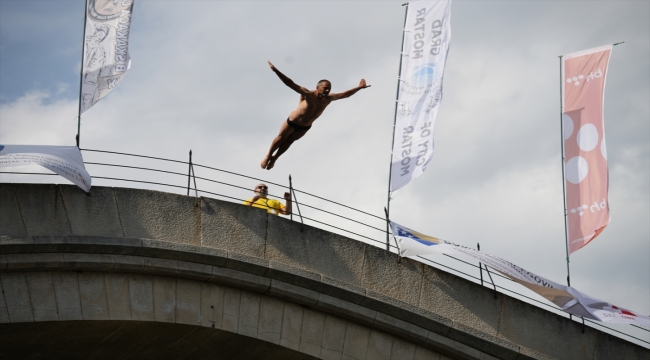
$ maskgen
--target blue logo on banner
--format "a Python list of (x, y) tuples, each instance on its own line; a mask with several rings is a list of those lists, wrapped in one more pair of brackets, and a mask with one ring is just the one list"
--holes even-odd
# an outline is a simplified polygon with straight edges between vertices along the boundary
[(412, 79), (413, 83), (418, 85), (422, 85), (433, 82), (435, 73), (435, 63), (429, 63), (415, 68), (413, 72)]
[(4, 145), (0, 145), (0, 150), (1, 152), (4, 148)]

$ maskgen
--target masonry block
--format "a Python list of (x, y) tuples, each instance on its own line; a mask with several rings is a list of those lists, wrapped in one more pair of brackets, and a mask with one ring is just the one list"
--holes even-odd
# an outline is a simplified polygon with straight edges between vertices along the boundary
[(200, 325), (200, 315), (201, 287), (201, 283), (197, 281), (181, 279), (178, 278), (176, 288), (176, 322), (191, 325)]
[(177, 291), (177, 279), (170, 277), (156, 276), (152, 278), (153, 292), (154, 316), (154, 321), (163, 322), (176, 323), (176, 309), (177, 301), (176, 297)]
[(125, 237), (122, 230), (117, 206), (113, 192), (113, 188), (105, 187), (94, 187), (88, 195), (76, 186), (68, 185), (60, 185), (73, 235), (105, 236), (108, 237)]
[(105, 284), (106, 288), (109, 317), (110, 320), (132, 320), (129, 286), (129, 278), (128, 274), (118, 273), (105, 273)]
[(34, 321), (58, 321), (59, 319), (52, 275), (50, 272), (28, 272), (26, 275), (34, 317)]
[(194, 206), (195, 200), (190, 197), (174, 194), (148, 190), (121, 188), (113, 188), (120, 216), (125, 237), (154, 239), (197, 245), (201, 245), (201, 209)]
[(4, 184), (0, 184), (0, 229), (2, 229), (2, 235), (23, 236), (27, 235), (26, 229), (22, 217), (19, 205), (12, 184), (2, 183)]
[(21, 322), (33, 322), (34, 320), (26, 274), (19, 272), (2, 272), (0, 275), (0, 279), (4, 293), (5, 300), (10, 322), (14, 323)]
[(282, 326), (280, 345), (295, 350), (300, 350), (300, 341), (302, 329), (304, 308), (296, 304), (285, 302), (284, 307)]
[(225, 289), (217, 284), (207, 283), (203, 282), (201, 285), (201, 326), (208, 327), (213, 327), (218, 329), (222, 329), (222, 325), (224, 302), (224, 295)]
[(207, 198), (201, 198), (202, 224), (201, 245), (249, 255), (257, 257), (264, 258), (267, 221), (267, 215), (266, 211), (233, 203)]
[(266, 249), (266, 259), (317, 273), (355, 285), (361, 285), (365, 249), (367, 245), (329, 232), (308, 226), (302, 226), (304, 231), (300, 231), (301, 224), (283, 218), (269, 217), (269, 222)]
[(386, 360), (390, 359), (394, 338), (393, 336), (381, 331), (371, 330), (369, 337), (367, 350), (366, 359)]
[(81, 304), (82, 314), (84, 320), (108, 320), (108, 308), (104, 277), (104, 273), (84, 272), (78, 274), (79, 288)]
[(131, 274), (133, 275), (129, 275), (129, 291), (131, 307), (132, 320), (143, 321), (154, 321), (155, 317), (154, 315), (153, 296), (153, 282), (151, 276), (145, 275)]
[(27, 234), (32, 236), (39, 235), (72, 235), (71, 228), (69, 223), (65, 203), (58, 185), (42, 184), (14, 184), (15, 193), (17, 197)]
[(268, 296), (262, 296), (260, 300), (260, 305), (259, 320), (257, 332), (257, 338), (275, 344), (279, 345), (282, 327), (283, 310), (284, 306), (284, 301)]

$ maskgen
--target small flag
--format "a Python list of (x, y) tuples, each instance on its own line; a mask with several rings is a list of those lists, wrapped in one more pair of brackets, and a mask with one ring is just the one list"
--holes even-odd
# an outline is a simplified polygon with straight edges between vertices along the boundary
[(85, 112), (111, 91), (119, 83), (130, 67), (130, 57), (128, 51), (129, 38), (133, 0), (108, 1), (94, 0), (86, 0), (86, 26), (84, 32), (84, 52), (82, 69), (80, 113)]

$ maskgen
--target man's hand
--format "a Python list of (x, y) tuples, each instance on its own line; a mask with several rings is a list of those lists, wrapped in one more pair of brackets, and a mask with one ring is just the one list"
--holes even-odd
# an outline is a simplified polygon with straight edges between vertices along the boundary
[(269, 61), (267, 61), (272, 71), (275, 71), (273, 72), (277, 71), (277, 70), (273, 64)]
[(359, 84), (359, 88), (363, 88), (362, 89), (370, 87), (372, 85), (366, 85), (366, 83), (365, 79), (361, 79)]
[(291, 201), (291, 194), (289, 192), (285, 192), (284, 195), (284, 199), (288, 201)]

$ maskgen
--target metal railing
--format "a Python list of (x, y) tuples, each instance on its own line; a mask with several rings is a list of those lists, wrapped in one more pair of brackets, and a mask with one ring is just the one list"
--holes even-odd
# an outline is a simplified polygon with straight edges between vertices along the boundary
[[(126, 172), (132, 174), (124, 177), (106, 176), (92, 176), (94, 185), (96, 180), (112, 182), (122, 182), (140, 184), (158, 189), (162, 187), (175, 189), (179, 193), (189, 195), (192, 190), (198, 202), (199, 195), (207, 194), (221, 198), (243, 203), (252, 191), (250, 186), (237, 185), (238, 180), (216, 179), (220, 177), (253, 180), (273, 185), (279, 188), (288, 186), (273, 182), (193, 162), (191, 149), (188, 161), (182, 161), (150, 156), (91, 149), (82, 149), (86, 158), (98, 153), (108, 158), (109, 162), (86, 161), (85, 166), (93, 168), (97, 167), (98, 172), (107, 169), (111, 172)], [(290, 174), (288, 187), (292, 196), (292, 203), (298, 211), (301, 224), (305, 224), (320, 228), (326, 227), (329, 231), (396, 252), (397, 248), (381, 239), (385, 239), (387, 231), (385, 218), (293, 187)], [(494, 289), (496, 298), (497, 289), (518, 299), (544, 308), (567, 318), (573, 319), (552, 303), (541, 301), (511, 289), (507, 285), (521, 286), (509, 278), (480, 266), (443, 253), (442, 261), (437, 261), (418, 255), (417, 260), (439, 269), (447, 271), (483, 286), (488, 286)], [(625, 332), (588, 319), (581, 319), (584, 328), (585, 324), (650, 349), (650, 342), (633, 334), (639, 333), (650, 336), (650, 330), (634, 325), (627, 326)], [(116, 161), (118, 156), (137, 160), (144, 159), (148, 163), (154, 160), (164, 162), (168, 165), (177, 166), (176, 170), (158, 168)], [(1, 171), (0, 174), (43, 175), (57, 175), (52, 173), (14, 172)], [(296, 193), (300, 193), (309, 202), (297, 202)], [(495, 283), (492, 275), (505, 281), (504, 286)], [(490, 281), (484, 280), (483, 271), (487, 271)], [(471, 275), (468, 271), (476, 272), (477, 268), (479, 276)], [(283, 198), (270, 193), (268, 197)], [(306, 210), (306, 214), (300, 213), (300, 207)], [(199, 170), (201, 176), (197, 176), (194, 170)], [(352, 214), (348, 216), (340, 215), (344, 212)], [(183, 170), (187, 165), (187, 175)], [(310, 201), (320, 202), (316, 205)], [(293, 221), (293, 211), (290, 219)], [(220, 175), (213, 176), (215, 172)]]

